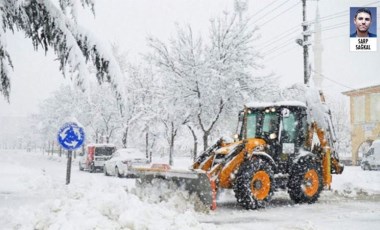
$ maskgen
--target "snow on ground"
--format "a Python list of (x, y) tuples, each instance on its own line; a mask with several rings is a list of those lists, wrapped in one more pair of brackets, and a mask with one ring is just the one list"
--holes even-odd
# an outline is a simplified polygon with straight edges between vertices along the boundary
[[(221, 192), (218, 199), (218, 207), (216, 211), (211, 211), (200, 209), (195, 200), (183, 191), (173, 191), (162, 185), (159, 192), (156, 187), (142, 189), (136, 188), (134, 179), (123, 179), (105, 176), (101, 173), (91, 173), (79, 171), (76, 160), (73, 161), (71, 183), (66, 186), (66, 157), (54, 157), (32, 152), (0, 150), (0, 219), (0, 229), (251, 229), (255, 228), (268, 229), (374, 229), (380, 225), (380, 171), (363, 171), (358, 167), (347, 167), (342, 175), (333, 175), (333, 187), (331, 191), (324, 191), (316, 204), (310, 205), (294, 205), (285, 192), (276, 193), (269, 207), (257, 210), (244, 210), (237, 206), (232, 192), (228, 190)], [(191, 159), (175, 159), (176, 167), (189, 166)]]

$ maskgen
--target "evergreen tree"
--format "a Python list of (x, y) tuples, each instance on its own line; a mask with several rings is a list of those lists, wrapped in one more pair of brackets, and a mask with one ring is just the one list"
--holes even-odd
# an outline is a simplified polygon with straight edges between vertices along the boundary
[(118, 100), (121, 100), (123, 94), (118, 82), (122, 78), (122, 73), (109, 48), (95, 40), (91, 34), (84, 29), (79, 27), (77, 23), (77, 13), (78, 7), (89, 7), (93, 10), (94, 5), (93, 0), (59, 0), (59, 7), (53, 4), (52, 0), (0, 0), (0, 23), (2, 27), (0, 30), (0, 91), (8, 101), (11, 87), (10, 81), (11, 73), (10, 68), (13, 68), (12, 62), (6, 46), (5, 35), (5, 31), (13, 31), (16, 29), (24, 32), (27, 38), (31, 39), (34, 47), (37, 50), (41, 48), (46, 51), (51, 47), (57, 56), (60, 64), (60, 71), (65, 75), (69, 74), (76, 84), (85, 89), (86, 78), (89, 76), (87, 62), (91, 61), (96, 70), (96, 76), (99, 83), (106, 82), (110, 82)]

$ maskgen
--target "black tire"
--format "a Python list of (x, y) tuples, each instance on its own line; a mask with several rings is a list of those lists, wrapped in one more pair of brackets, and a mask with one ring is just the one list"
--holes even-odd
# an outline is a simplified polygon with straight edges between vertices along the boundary
[(79, 161), (79, 170), (81, 171), (85, 170), (84, 169)]
[(308, 159), (300, 159), (299, 162), (294, 165), (291, 171), (291, 174), (288, 183), (288, 193), (291, 199), (296, 203), (307, 203), (311, 204), (317, 201), (321, 192), (323, 188), (323, 180), (322, 176), (320, 163), (310, 158)]
[(89, 173), (94, 173), (95, 172), (95, 168), (94, 164), (91, 164), (90, 167), (89, 171), (91, 172)]
[(236, 176), (235, 182), (233, 188), (237, 201), (240, 205), (246, 209), (254, 209), (264, 207), (268, 203), (270, 199), (273, 194), (274, 189), (273, 185), (274, 179), (273, 175), (274, 175), (272, 167), (270, 163), (262, 158), (257, 158), (255, 157), (242, 163)]
[(105, 166), (103, 166), (103, 171), (105, 176), (109, 176), (108, 172), (107, 171)]
[(115, 168), (115, 177), (119, 177), (120, 179), (121, 176), (119, 172), (117, 165)]

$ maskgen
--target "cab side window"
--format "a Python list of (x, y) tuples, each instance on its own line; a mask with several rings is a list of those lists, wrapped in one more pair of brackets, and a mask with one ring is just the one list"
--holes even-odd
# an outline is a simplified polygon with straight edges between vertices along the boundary
[(252, 138), (256, 136), (256, 129), (257, 117), (255, 113), (250, 113), (252, 114), (248, 114), (247, 119), (247, 138)]
[(295, 116), (294, 113), (290, 112), (285, 116), (283, 118), (283, 125), (281, 134), (281, 138), (284, 143), (294, 143), (295, 141), (297, 121)]

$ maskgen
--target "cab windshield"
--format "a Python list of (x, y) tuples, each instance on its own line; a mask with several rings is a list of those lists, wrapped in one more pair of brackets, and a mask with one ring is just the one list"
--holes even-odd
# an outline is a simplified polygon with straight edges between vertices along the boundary
[(95, 156), (101, 156), (103, 155), (110, 156), (114, 153), (112, 152), (115, 152), (115, 147), (96, 147), (95, 150)]
[(278, 132), (279, 123), (279, 119), (278, 115), (279, 114), (274, 111), (262, 110), (263, 111), (257, 110), (253, 111), (248, 111), (247, 116), (247, 138), (267, 137), (269, 134)]

